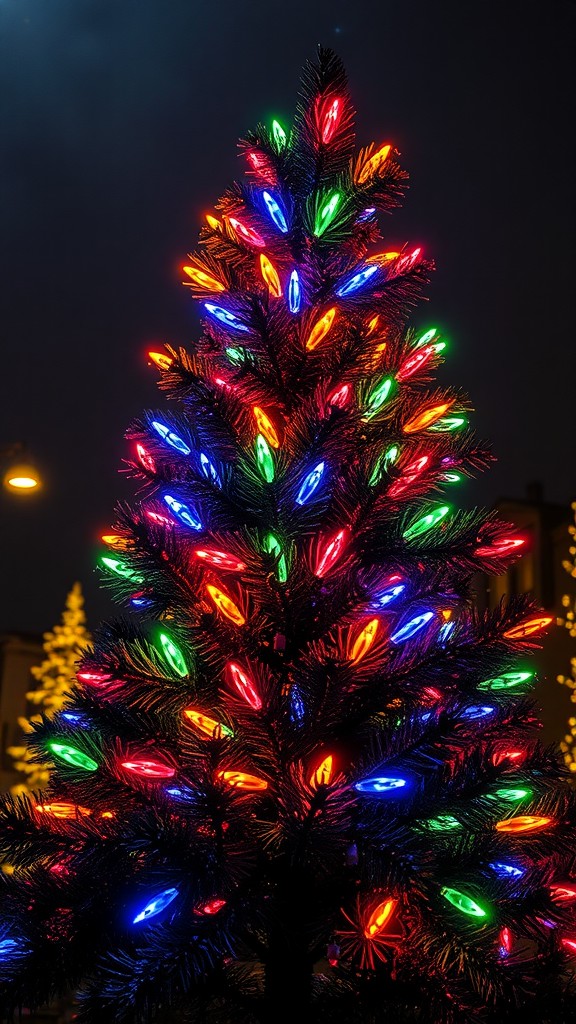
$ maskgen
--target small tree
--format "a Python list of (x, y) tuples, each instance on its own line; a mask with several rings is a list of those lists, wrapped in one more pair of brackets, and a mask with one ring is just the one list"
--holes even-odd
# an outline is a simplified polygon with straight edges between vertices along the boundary
[[(28, 700), (51, 719), (66, 704), (66, 694), (73, 680), (77, 661), (90, 642), (90, 636), (87, 630), (83, 596), (80, 583), (76, 582), (68, 594), (60, 624), (44, 634), (43, 647), (46, 657), (40, 665), (31, 668), (31, 674), (39, 686), (26, 694)], [(49, 765), (32, 762), (32, 751), (25, 745), (8, 748), (8, 752), (14, 758), (16, 769), (25, 775), (23, 780), (12, 787), (11, 792), (15, 795), (45, 788), (49, 781)], [(41, 722), (41, 713), (18, 719), (25, 734), (33, 732), (34, 724)]]
[[(565, 761), (571, 772), (576, 773), (576, 716), (571, 716), (568, 721), (570, 731), (561, 743), (561, 747), (564, 754)], [(576, 637), (576, 597), (566, 594), (562, 598), (562, 605), (566, 610), (563, 618), (559, 618), (558, 622), (568, 630), (571, 637)], [(571, 577), (576, 577), (576, 525), (570, 525), (569, 531), (572, 541), (569, 551), (570, 558), (563, 560), (562, 566)], [(559, 683), (568, 687), (571, 691), (571, 702), (576, 704), (576, 656), (571, 658), (570, 676), (559, 675), (557, 679)], [(576, 518), (576, 501), (571, 506)]]

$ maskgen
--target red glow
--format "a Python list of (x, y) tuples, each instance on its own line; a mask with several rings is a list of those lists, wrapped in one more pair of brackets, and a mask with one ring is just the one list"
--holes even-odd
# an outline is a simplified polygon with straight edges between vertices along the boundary
[(422, 250), (419, 246), (409, 254), (398, 260), (394, 269), (396, 274), (407, 273), (413, 266), (415, 262), (419, 259)]
[(36, 805), (35, 810), (40, 813), (58, 819), (75, 819), (88, 816), (92, 814), (92, 810), (82, 806), (67, 802), (52, 802), (46, 804)]
[(143, 468), (152, 473), (156, 473), (156, 468), (155, 461), (142, 444), (138, 443), (136, 445), (136, 451), (139, 461)]
[(508, 927), (503, 927), (500, 932), (499, 937), (499, 943), (500, 947), (503, 952), (503, 955), (508, 956), (512, 950), (512, 933)]
[(388, 898), (377, 906), (370, 915), (367, 920), (364, 927), (364, 934), (366, 938), (373, 939), (383, 932), (391, 917), (397, 905), (397, 900), (393, 898)]
[(317, 122), (321, 135), (322, 143), (327, 144), (331, 141), (340, 121), (343, 111), (344, 106), (342, 98), (326, 99), (317, 106)]
[(351, 389), (349, 384), (344, 384), (339, 386), (330, 393), (327, 400), (330, 405), (343, 408), (348, 404)]
[(419, 412), (403, 426), (404, 433), (414, 433), (430, 426), (442, 417), (448, 410), (453, 403), (453, 400), (433, 407), (430, 407)]
[(508, 760), (519, 763), (525, 759), (527, 751), (511, 750), (510, 750), (496, 752), (493, 756), (492, 761), (495, 766), (499, 766), (503, 761)]
[(521, 639), (534, 634), (540, 632), (553, 622), (552, 616), (541, 616), (529, 619), (505, 631), (503, 636), (508, 639)]
[(195, 913), (207, 915), (213, 915), (217, 913), (225, 906), (227, 901), (223, 899), (215, 898), (205, 903), (199, 905), (194, 908)]
[(160, 525), (169, 527), (173, 527), (174, 523), (167, 517), (156, 512), (150, 510), (146, 510), (146, 515), (155, 523)]
[(313, 773), (309, 781), (309, 785), (314, 789), (321, 785), (329, 785), (333, 774), (333, 756), (328, 754)]
[(258, 247), (265, 247), (265, 240), (253, 229), (234, 217), (228, 217), (229, 223), (240, 238), (248, 244)]
[(406, 467), (404, 473), (396, 482), (392, 484), (388, 490), (389, 497), (396, 497), (408, 488), (417, 478), (426, 467), (430, 461), (430, 456), (422, 456)]
[(428, 362), (434, 353), (435, 349), (434, 345), (428, 345), (408, 356), (406, 360), (401, 365), (396, 374), (396, 379), (400, 381), (408, 379)]
[(424, 697), (429, 698), (425, 703), (436, 702), (442, 700), (443, 695), (436, 688), (429, 686), (424, 687), (422, 693)]
[(550, 889), (553, 899), (558, 902), (571, 902), (576, 899), (576, 886), (569, 884), (565, 884), (561, 885), (558, 884), (550, 886)]
[(242, 571), (246, 569), (246, 565), (235, 557), (225, 552), (214, 549), (204, 549), (196, 548), (194, 551), (195, 556), (210, 565), (216, 567), (229, 571)]
[(576, 939), (572, 938), (563, 937), (560, 941), (562, 946), (570, 952), (572, 953), (576, 953)]
[(240, 666), (233, 662), (228, 662), (226, 667), (231, 684), (245, 701), (255, 710), (260, 710), (262, 707), (262, 701), (253, 680), (246, 674)]
[(124, 761), (120, 763), (122, 768), (132, 773), (145, 778), (171, 778), (176, 774), (175, 769), (164, 763), (147, 759), (137, 759), (135, 760)]
[(77, 680), (82, 683), (86, 683), (90, 685), (98, 686), (102, 686), (112, 681), (113, 677), (112, 674), (99, 671), (89, 671), (81, 670), (76, 673)]
[(481, 557), (496, 557), (505, 555), (519, 548), (525, 544), (527, 540), (520, 538), (505, 538), (500, 540), (495, 541), (490, 545), (484, 545), (476, 549), (475, 554)]
[(271, 184), (276, 183), (276, 176), (273, 168), (264, 154), (257, 150), (251, 150), (246, 153), (247, 159), (253, 171), (259, 175), (263, 180)]
[(228, 391), (232, 391), (236, 390), (235, 386), (231, 384), (222, 378), (220, 377), (214, 377), (213, 380), (214, 384)]
[(349, 531), (343, 528), (329, 540), (322, 543), (319, 548), (316, 560), (316, 566), (314, 570), (314, 574), (319, 577), (323, 577), (333, 566), (340, 556), (347, 542)]

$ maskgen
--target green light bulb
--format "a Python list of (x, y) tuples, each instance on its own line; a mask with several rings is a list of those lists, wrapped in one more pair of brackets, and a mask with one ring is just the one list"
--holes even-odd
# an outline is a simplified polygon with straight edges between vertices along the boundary
[(403, 534), (404, 539), (409, 540), (421, 535), (427, 532), (433, 528), (450, 512), (451, 506), (445, 505), (431, 510), (430, 512), (413, 522), (411, 526), (406, 529)]
[(395, 444), (377, 458), (368, 480), (369, 486), (376, 486), (382, 477), (396, 461), (400, 450)]
[(449, 903), (462, 912), (470, 916), (482, 918), (488, 916), (486, 911), (474, 900), (459, 891), (449, 887), (441, 887), (441, 894)]
[(241, 365), (245, 360), (245, 354), (243, 350), (238, 348), (233, 347), (229, 347), (225, 349), (225, 353), (230, 362), (234, 365)]
[(112, 558), (108, 556), (100, 556), (99, 562), (109, 571), (122, 578), (127, 579), (135, 583), (144, 583), (144, 577), (139, 574), (125, 563), (118, 559)]
[(448, 472), (443, 474), (443, 481), (447, 483), (456, 483), (461, 482), (463, 478), (461, 474), (453, 472)]
[(443, 417), (437, 421), (428, 428), (430, 431), (443, 432), (450, 432), (461, 428), (466, 425), (466, 418), (461, 416), (453, 416), (451, 417)]
[(286, 146), (287, 140), (287, 134), (278, 120), (274, 119), (272, 123), (272, 135), (275, 143), (278, 150), (282, 150)]
[(516, 672), (508, 672), (504, 673), (500, 676), (487, 679), (478, 684), (478, 689), (486, 691), (490, 690), (494, 691), (512, 689), (526, 682), (534, 676), (534, 672), (526, 671), (518, 671)]
[(76, 767), (82, 768), (87, 771), (95, 771), (99, 768), (98, 763), (81, 751), (69, 745), (60, 743), (55, 741), (50, 741), (47, 745), (49, 749), (55, 756), (63, 761)]
[(417, 338), (413, 346), (414, 349), (418, 349), (431, 343), (436, 335), (438, 330), (434, 328), (429, 329)]
[(496, 790), (494, 795), (496, 798), (510, 802), (515, 802), (532, 797), (532, 791), (528, 789), (523, 789), (519, 788), (515, 789), (501, 788), (503, 789)]
[(316, 215), (314, 227), (314, 235), (320, 237), (329, 226), (333, 220), (335, 216), (342, 197), (341, 192), (334, 192), (330, 198), (319, 210)]
[(363, 417), (364, 420), (369, 420), (383, 407), (392, 390), (394, 382), (393, 378), (389, 377), (384, 379), (369, 393), (367, 404), (366, 411)]
[(189, 676), (188, 668), (184, 657), (180, 649), (166, 633), (160, 633), (159, 638), (162, 649), (161, 653), (164, 657), (170, 668), (182, 677)]
[(461, 822), (453, 816), (448, 814), (444, 814), (423, 823), (426, 828), (432, 831), (451, 831), (462, 828)]
[(272, 533), (268, 533), (264, 540), (264, 549), (270, 554), (274, 556), (278, 559), (276, 569), (278, 579), (280, 583), (285, 583), (287, 579), (287, 568), (286, 559), (284, 555), (279, 541)]
[(274, 482), (275, 470), (274, 458), (270, 447), (262, 434), (258, 434), (255, 442), (256, 450), (256, 456), (258, 468), (262, 476), (266, 482), (270, 483)]

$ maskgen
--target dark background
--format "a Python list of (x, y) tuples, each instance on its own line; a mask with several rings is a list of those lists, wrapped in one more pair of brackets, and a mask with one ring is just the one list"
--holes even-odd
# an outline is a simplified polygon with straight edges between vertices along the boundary
[(99, 534), (110, 525), (115, 501), (133, 492), (118, 471), (125, 448), (124, 429), (143, 407), (163, 406), (144, 353), (159, 342), (192, 344), (199, 323), (191, 299), (180, 283), (183, 257), (195, 244), (201, 217), (239, 170), (235, 140), (259, 120), (291, 121), (301, 66), (319, 42), (337, 49), (347, 66), (358, 117), (358, 143), (394, 141), (413, 182), (404, 209), (383, 223), (388, 244), (419, 242), (438, 263), (427, 304), (419, 307), (413, 323), (439, 325), (451, 344), (443, 379), (466, 388), (477, 410), (473, 422), (481, 436), (490, 438), (499, 461), (481, 481), (460, 487), (461, 505), (489, 504), (503, 494), (521, 497), (529, 480), (542, 480), (548, 498), (567, 505), (576, 495), (574, 461), (574, 155), (576, 6), (569, 0), (402, 1), (340, 0), (0, 0), (1, 324), (0, 445), (18, 438), (28, 443), (47, 480), (44, 493), (26, 498), (0, 494), (0, 629), (43, 630), (57, 622), (68, 590), (76, 578), (84, 585), (90, 626), (117, 612), (93, 572)]

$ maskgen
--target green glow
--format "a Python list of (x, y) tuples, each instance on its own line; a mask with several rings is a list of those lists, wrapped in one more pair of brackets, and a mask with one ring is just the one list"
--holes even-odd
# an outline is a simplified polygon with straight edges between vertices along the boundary
[(245, 360), (245, 355), (243, 350), (238, 348), (232, 347), (228, 347), (225, 351), (226, 356), (233, 365), (241, 365)]
[(446, 342), (442, 341), (438, 342), (438, 343), (434, 344), (434, 349), (435, 353), (439, 353), (443, 351), (446, 347)]
[(180, 649), (166, 633), (160, 633), (159, 638), (162, 648), (161, 654), (163, 655), (170, 668), (182, 677), (189, 676), (188, 668), (182, 652)]
[(462, 828), (461, 822), (453, 816), (448, 814), (444, 814), (432, 819), (430, 819), (424, 823), (424, 827), (432, 831), (451, 831)]
[(69, 745), (53, 741), (49, 741), (47, 745), (49, 749), (55, 756), (63, 761), (76, 767), (82, 768), (87, 771), (96, 771), (99, 767), (97, 762), (79, 750)]
[(135, 583), (144, 583), (144, 577), (139, 574), (125, 563), (118, 559), (112, 558), (108, 556), (100, 556), (100, 562), (107, 570), (122, 578), (127, 579)]
[(503, 788), (495, 791), (494, 795), (496, 798), (510, 802), (515, 802), (532, 797), (532, 790), (519, 788), (515, 789), (511, 788)]
[(466, 425), (466, 418), (461, 416), (452, 416), (450, 417), (443, 417), (437, 421), (428, 428), (430, 431), (443, 432), (450, 432), (461, 428)]
[(264, 540), (264, 549), (270, 554), (274, 556), (278, 559), (276, 569), (278, 580), (282, 583), (286, 582), (288, 573), (286, 559), (279, 541), (272, 533), (268, 533)]
[(486, 911), (474, 900), (459, 891), (449, 887), (441, 887), (441, 894), (449, 903), (462, 912), (470, 916), (482, 918), (488, 916)]
[(382, 408), (389, 396), (392, 390), (394, 382), (394, 378), (388, 377), (382, 380), (369, 394), (365, 413), (363, 419), (368, 420), (372, 418)]
[(262, 434), (258, 434), (255, 442), (256, 448), (256, 456), (258, 468), (262, 476), (266, 482), (270, 483), (274, 481), (275, 471), (274, 458), (270, 447)]
[(487, 679), (478, 684), (478, 689), (486, 691), (490, 690), (492, 691), (505, 690), (516, 687), (528, 681), (534, 676), (534, 672), (526, 671), (518, 671), (516, 672), (507, 672), (497, 677)]
[(437, 333), (437, 328), (430, 328), (416, 339), (414, 346), (413, 344), (414, 349), (418, 349), (431, 343), (433, 339)]
[(413, 522), (411, 526), (406, 529), (403, 534), (404, 539), (410, 540), (427, 532), (433, 528), (451, 511), (451, 505), (444, 505), (433, 509), (427, 514)]
[(314, 235), (320, 237), (329, 226), (333, 220), (335, 216), (342, 197), (341, 192), (334, 192), (328, 201), (321, 208), (316, 215), (314, 229)]
[(282, 150), (286, 146), (287, 140), (287, 134), (278, 120), (274, 119), (272, 123), (272, 132), (273, 138), (278, 150)]
[(448, 472), (443, 474), (443, 478), (444, 482), (451, 483), (456, 483), (461, 482), (463, 478), (462, 474), (457, 473), (453, 472)]
[(382, 477), (396, 461), (400, 450), (395, 444), (377, 458), (368, 480), (369, 486), (376, 486)]

